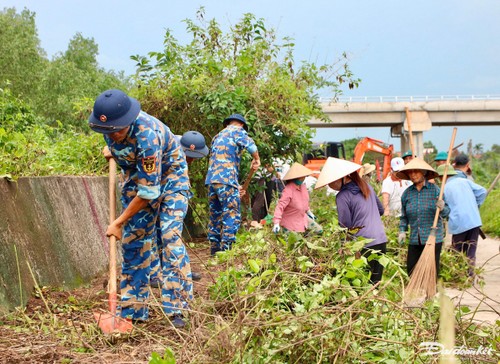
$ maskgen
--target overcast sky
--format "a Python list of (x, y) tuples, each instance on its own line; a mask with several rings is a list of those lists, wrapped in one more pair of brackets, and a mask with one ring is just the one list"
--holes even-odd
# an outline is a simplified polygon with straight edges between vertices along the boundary
[[(277, 29), (279, 37), (289, 36), (295, 39), (296, 46), (295, 61), (305, 60), (320, 64), (333, 62), (343, 51), (348, 53), (352, 72), (363, 81), (358, 89), (344, 91), (345, 96), (493, 95), (500, 96), (500, 0), (428, 0), (412, 1), (390, 0), (307, 0), (260, 0), (244, 1), (234, 0), (184, 1), (150, 0), (146, 1), (128, 0), (1, 0), (1, 7), (15, 7), (20, 11), (25, 7), (36, 13), (36, 21), (42, 46), (50, 57), (66, 50), (69, 40), (78, 32), (95, 40), (99, 46), (99, 62), (102, 67), (131, 74), (135, 71), (131, 55), (146, 55), (149, 51), (161, 51), (165, 29), (171, 29), (175, 38), (182, 42), (189, 40), (183, 19), (195, 19), (196, 11), (203, 5), (207, 19), (215, 18), (223, 28), (236, 23), (244, 13), (250, 12), (265, 20), (267, 26)], [(385, 129), (319, 129), (316, 140), (342, 140), (347, 138), (369, 136), (393, 143), (399, 148), (399, 140), (390, 138), (390, 131)], [(482, 143), (488, 150), (493, 143), (500, 144), (496, 137), (499, 133), (500, 127), (475, 129), (460, 127), (457, 136), (457, 144), (472, 139), (473, 144)], [(424, 140), (432, 140), (440, 150), (447, 149), (451, 132), (448, 128), (434, 128), (424, 134)]]

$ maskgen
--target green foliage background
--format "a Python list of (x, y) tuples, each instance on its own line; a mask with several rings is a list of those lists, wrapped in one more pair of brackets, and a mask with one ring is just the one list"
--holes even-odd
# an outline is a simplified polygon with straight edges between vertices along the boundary
[[(222, 121), (232, 113), (243, 114), (250, 126), (250, 134), (257, 143), (262, 164), (270, 163), (275, 156), (300, 161), (301, 153), (310, 146), (313, 132), (306, 124), (313, 117), (325, 119), (315, 94), (318, 89), (328, 89), (335, 95), (341, 92), (341, 85), (345, 83), (349, 87), (355, 87), (359, 81), (353, 77), (348, 67), (345, 54), (332, 64), (320, 65), (304, 62), (297, 65), (293, 58), (294, 42), (290, 39), (277, 39), (274, 29), (268, 29), (262, 19), (258, 19), (252, 14), (245, 15), (225, 33), (215, 19), (206, 20), (202, 7), (197, 13), (197, 20), (185, 20), (187, 33), (192, 37), (189, 43), (181, 46), (168, 30), (165, 35), (163, 51), (150, 53), (146, 56), (132, 56), (137, 63), (137, 89), (133, 90), (141, 102), (144, 110), (164, 121), (177, 135), (189, 130), (197, 130), (205, 136), (208, 142), (222, 129)], [(204, 193), (203, 179), (206, 169), (207, 160), (201, 160), (191, 167), (191, 181), (199, 193)], [(244, 179), (248, 171), (248, 155), (244, 154), (240, 176)]]
[(35, 13), (25, 9), (18, 13), (15, 8), (5, 8), (0, 14), (0, 66), (2, 70), (0, 74), (0, 87), (9, 89), (14, 97), (19, 98), (32, 107), (36, 114), (45, 118), (45, 122), (54, 125), (57, 120), (61, 121), (64, 126), (71, 125), (82, 127), (85, 123), (85, 118), (81, 118), (75, 113), (74, 104), (87, 99), (87, 103), (104, 90), (110, 88), (128, 89), (130, 84), (123, 74), (105, 70), (99, 67), (97, 60), (98, 46), (93, 38), (85, 38), (78, 32), (69, 42), (67, 50), (58, 54), (50, 61), (47, 57), (45, 51), (41, 48), (35, 22)]

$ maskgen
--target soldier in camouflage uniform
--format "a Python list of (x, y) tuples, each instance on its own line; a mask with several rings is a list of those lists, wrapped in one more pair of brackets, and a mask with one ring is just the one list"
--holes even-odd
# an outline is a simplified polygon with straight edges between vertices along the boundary
[(208, 238), (211, 244), (211, 254), (213, 255), (218, 251), (230, 249), (235, 240), (236, 234), (239, 228), (241, 219), (240, 212), (240, 186), (238, 182), (240, 160), (242, 152), (246, 149), (252, 156), (251, 168), (255, 171), (261, 165), (257, 147), (254, 142), (248, 135), (248, 126), (245, 118), (239, 114), (233, 114), (224, 120), (223, 124), (225, 128), (216, 135), (212, 141), (208, 171), (205, 182), (208, 187), (209, 211), (210, 219), (208, 229)]
[(107, 158), (113, 157), (121, 168), (122, 182), (121, 186), (123, 211), (121, 215), (109, 225), (106, 232), (107, 236), (113, 235), (122, 240), (122, 252), (123, 256), (121, 288), (121, 316), (129, 321), (146, 320), (148, 316), (148, 306), (149, 288), (152, 243), (154, 243), (157, 229), (161, 229), (162, 251), (162, 307), (175, 326), (180, 327), (185, 325), (182, 316), (182, 310), (187, 308), (188, 301), (192, 299), (192, 287), (190, 261), (181, 237), (183, 222), (191, 195), (189, 183), (187, 164), (178, 141), (167, 126), (157, 119), (140, 110), (140, 103), (119, 90), (109, 90), (104, 92), (96, 99), (93, 111), (89, 119), (89, 125), (95, 131), (103, 134), (107, 145), (104, 152)]
[[(179, 141), (187, 162), (188, 166), (196, 159), (202, 158), (207, 156), (209, 151), (206, 145), (204, 136), (200, 133), (196, 131), (188, 131), (181, 136), (179, 135), (174, 135)], [(160, 257), (161, 251), (161, 237), (156, 240), (160, 244), (152, 244), (152, 261), (150, 279), (151, 286), (157, 288), (161, 288), (162, 284), (160, 279), (162, 266)], [(191, 271), (193, 281), (198, 281), (202, 278), (201, 274), (193, 271)], [(161, 231), (158, 231), (159, 236), (161, 236)]]

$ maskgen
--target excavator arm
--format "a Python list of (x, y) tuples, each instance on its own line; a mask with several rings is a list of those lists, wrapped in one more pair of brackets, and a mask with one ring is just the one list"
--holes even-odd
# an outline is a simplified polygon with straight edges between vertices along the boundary
[(379, 172), (377, 169), (377, 180), (385, 179), (389, 173), (391, 169), (391, 161), (393, 154), (393, 145), (387, 145), (381, 141), (376, 139), (365, 137), (359, 141), (354, 150), (354, 156), (353, 161), (359, 164), (363, 164), (362, 161), (364, 156), (366, 152), (373, 152), (378, 153), (384, 155), (384, 158), (382, 174), (382, 178), (380, 178)]

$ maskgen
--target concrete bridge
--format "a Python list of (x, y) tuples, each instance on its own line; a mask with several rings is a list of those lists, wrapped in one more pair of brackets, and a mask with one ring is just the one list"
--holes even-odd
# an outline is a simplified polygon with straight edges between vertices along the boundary
[(429, 130), (434, 126), (500, 126), (500, 95), (483, 95), (481, 96), (420, 96), (368, 97), (342, 97), (337, 100), (321, 98), (322, 109), (331, 122), (315, 119), (311, 120), (308, 125), (315, 128), (345, 128), (368, 127), (386, 127), (390, 129), (392, 137), (401, 137), (401, 151), (410, 149), (406, 108), (410, 116), (410, 124), (417, 156), (423, 157), (423, 132)]

